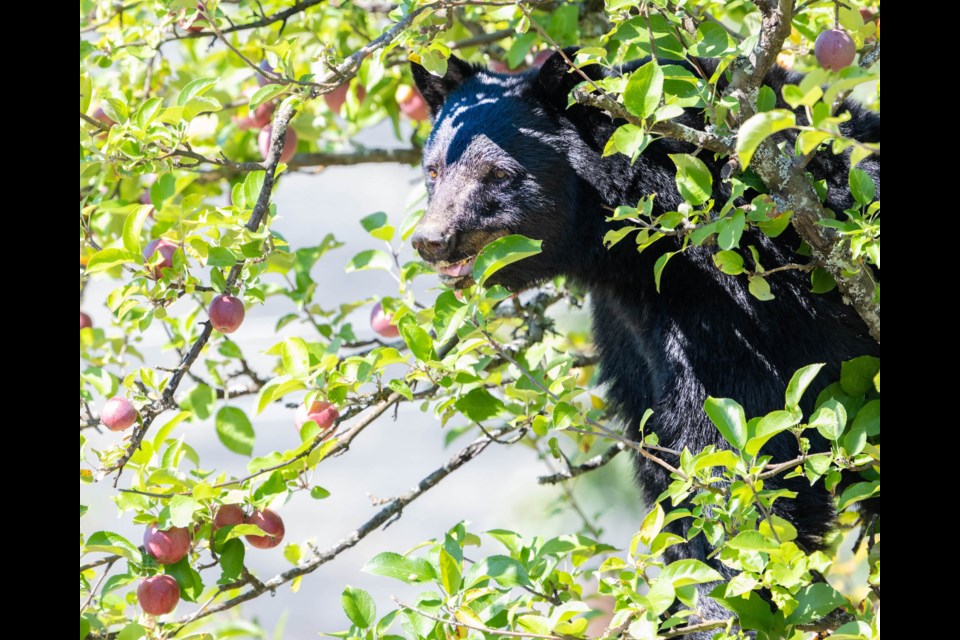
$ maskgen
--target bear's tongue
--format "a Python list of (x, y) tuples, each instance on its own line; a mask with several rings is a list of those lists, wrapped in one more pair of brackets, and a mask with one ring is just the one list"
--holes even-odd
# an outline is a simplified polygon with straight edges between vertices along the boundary
[(471, 275), (474, 261), (475, 259), (471, 258), (464, 261), (444, 266), (437, 267), (438, 272), (443, 275), (450, 277), (460, 277), (466, 275)]

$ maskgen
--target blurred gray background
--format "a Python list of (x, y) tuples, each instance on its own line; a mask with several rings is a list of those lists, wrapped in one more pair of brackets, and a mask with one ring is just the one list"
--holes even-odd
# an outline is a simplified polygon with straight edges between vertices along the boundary
[[(560, 489), (538, 485), (537, 477), (549, 471), (527, 446), (493, 446), (412, 504), (391, 527), (371, 534), (358, 545), (304, 578), (297, 594), (284, 585), (273, 597), (265, 595), (232, 611), (233, 617), (255, 619), (282, 638), (299, 639), (346, 629), (350, 625), (340, 606), (340, 595), (346, 584), (367, 589), (377, 600), (378, 616), (393, 608), (393, 594), (409, 602), (418, 590), (391, 579), (361, 573), (364, 563), (381, 551), (403, 552), (425, 540), (437, 537), (462, 519), (475, 534), (493, 528), (507, 528), (531, 537), (577, 532), (581, 522), (572, 512), (554, 512)], [(368, 248), (383, 248), (382, 242), (368, 236), (357, 221), (372, 212), (385, 211), (396, 226), (402, 219), (404, 202), (422, 178), (418, 169), (396, 165), (378, 164), (328, 169), (316, 175), (293, 174), (283, 177), (275, 194), (278, 216), (272, 226), (290, 241), (293, 249), (318, 244), (328, 232), (347, 244), (319, 261), (313, 271), (325, 309), (369, 295), (396, 295), (395, 282), (383, 271), (344, 272), (344, 266), (355, 253)], [(333, 494), (321, 502), (299, 492), (280, 511), (286, 525), (285, 543), (313, 540), (321, 550), (343, 539), (378, 510), (370, 498), (389, 498), (405, 492), (470, 441), (467, 436), (444, 448), (441, 425), (412, 403), (402, 404), (395, 422), (388, 414), (362, 433), (346, 455), (322, 462), (313, 479)], [(620, 456), (611, 466), (579, 479), (573, 487), (578, 501), (604, 530), (602, 541), (624, 548), (638, 527), (643, 514), (627, 456)], [(274, 329), (277, 317), (297, 310), (287, 299), (271, 298), (265, 305), (248, 308), (245, 324), (233, 335), (256, 370), (267, 373), (274, 359), (261, 353), (289, 334), (311, 339), (311, 329), (305, 325), (291, 322), (278, 335)], [(81, 524), (85, 534), (101, 529), (115, 531), (140, 544), (143, 528), (117, 516), (111, 481), (81, 486), (81, 503), (90, 507)], [(299, 445), (291, 410), (274, 403), (261, 416), (253, 417), (254, 396), (229, 402), (248, 410), (256, 431), (255, 456)], [(199, 451), (204, 466), (242, 476), (248, 459), (227, 450), (215, 436), (212, 421), (179, 425), (173, 436), (184, 436)], [(109, 327), (110, 318), (103, 299), (118, 283), (98, 277), (89, 282), (83, 307), (99, 327)], [(292, 566), (282, 557), (282, 546), (272, 550), (247, 549), (247, 566), (263, 580)], [(174, 366), (177, 355), (162, 348), (165, 336), (152, 326), (139, 345), (150, 365)], [(362, 134), (358, 141), (373, 146), (399, 146), (388, 125), (382, 124)], [(359, 338), (371, 337), (368, 306), (354, 313), (353, 323)], [(111, 433), (98, 434), (87, 430), (93, 448), (105, 448), (119, 436)], [(584, 312), (560, 319), (563, 325), (585, 327), (589, 319)], [(478, 556), (503, 552), (498, 543), (485, 537)], [(431, 303), (436, 291), (418, 291), (418, 299)], [(204, 572), (205, 584), (216, 582), (217, 568)], [(176, 615), (192, 611), (196, 605), (181, 603)], [(436, 285), (436, 279), (422, 278), (428, 286)]]

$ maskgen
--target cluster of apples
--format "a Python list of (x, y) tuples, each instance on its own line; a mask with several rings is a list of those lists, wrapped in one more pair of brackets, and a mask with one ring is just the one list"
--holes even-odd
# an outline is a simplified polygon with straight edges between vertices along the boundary
[[(208, 310), (209, 319), (214, 329), (225, 334), (233, 333), (240, 327), (245, 317), (245, 308), (243, 303), (238, 297), (227, 294), (219, 294), (213, 298)], [(173, 267), (173, 257), (178, 245), (167, 238), (159, 238), (148, 243), (143, 253), (146, 263), (149, 267), (154, 278), (160, 277), (162, 269)]]
[[(277, 513), (269, 509), (255, 510), (248, 516), (237, 503), (220, 506), (215, 515), (212, 524), (214, 532), (224, 527), (250, 523), (260, 528), (265, 535), (246, 535), (245, 539), (254, 548), (269, 549), (280, 545), (286, 532), (283, 521)], [(192, 534), (187, 527), (172, 527), (163, 531), (154, 522), (145, 530), (143, 544), (146, 552), (162, 565), (176, 564), (187, 555), (192, 545)], [(180, 589), (175, 579), (166, 573), (143, 578), (137, 589), (138, 600), (145, 613), (156, 616), (167, 614), (174, 610), (180, 599)]]
[[(248, 544), (257, 549), (271, 549), (281, 544), (285, 534), (285, 526), (280, 516), (270, 509), (254, 510), (249, 516), (239, 504), (226, 504), (218, 509), (212, 521), (213, 530), (241, 524), (254, 524), (263, 531), (264, 535), (244, 535)], [(177, 563), (187, 555), (192, 545), (192, 531), (186, 527), (159, 528), (154, 522), (145, 530), (143, 545), (146, 552), (160, 564), (167, 565)], [(145, 613), (156, 616), (164, 615), (173, 611), (180, 600), (180, 588), (175, 579), (166, 573), (143, 578), (137, 588), (138, 602)], [(129, 400), (117, 395), (106, 402), (101, 412), (101, 421), (112, 431), (126, 430), (138, 421), (139, 413)], [(331, 402), (315, 400), (308, 406), (303, 402), (294, 413), (294, 425), (299, 429), (310, 420), (322, 430), (331, 429), (341, 414)], [(393, 322), (392, 315), (384, 311), (382, 304), (378, 302), (371, 311), (370, 321), (372, 329), (382, 337), (393, 338), (400, 335)], [(222, 300), (218, 306), (211, 305), (211, 322), (216, 323), (213, 317), (223, 314), (233, 320), (237, 313), (230, 302), (221, 302), (232, 296), (219, 296), (213, 301)], [(240, 304), (240, 321), (243, 315), (242, 304)]]

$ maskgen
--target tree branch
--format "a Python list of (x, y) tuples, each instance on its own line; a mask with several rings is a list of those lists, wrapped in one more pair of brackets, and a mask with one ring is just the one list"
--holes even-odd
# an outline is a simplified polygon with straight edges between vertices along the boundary
[(291, 159), (289, 166), (293, 169), (301, 169), (313, 167), (350, 166), (367, 163), (395, 163), (412, 165), (417, 164), (420, 160), (422, 152), (418, 147), (389, 149), (377, 148), (368, 149), (363, 148), (348, 152), (330, 152), (298, 153)]
[(550, 475), (542, 476), (538, 478), (538, 484), (553, 484), (560, 483), (597, 469), (605, 465), (611, 461), (627, 447), (623, 442), (617, 442), (605, 451), (581, 464), (573, 466), (569, 466), (563, 471)]

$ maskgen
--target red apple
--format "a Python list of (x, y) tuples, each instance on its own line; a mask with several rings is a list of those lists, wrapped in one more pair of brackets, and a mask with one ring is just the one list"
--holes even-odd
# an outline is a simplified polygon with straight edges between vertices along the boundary
[(379, 301), (372, 309), (370, 319), (371, 328), (378, 334), (387, 338), (395, 338), (399, 336), (399, 331), (392, 321), (392, 315), (384, 312), (382, 305)]
[(339, 412), (335, 406), (328, 402), (320, 401), (314, 401), (311, 405), (309, 409), (302, 402), (295, 412), (294, 421), (298, 431), (307, 421), (313, 421), (322, 429), (329, 429), (339, 417)]
[(213, 530), (215, 531), (226, 526), (238, 525), (245, 523), (246, 515), (241, 506), (237, 504), (227, 504), (221, 506), (217, 511), (212, 524)]
[(172, 527), (166, 530), (159, 530), (155, 522), (146, 529), (144, 536), (144, 547), (149, 555), (155, 558), (160, 564), (173, 564), (185, 557), (189, 551), (191, 543), (191, 535), (189, 529), (182, 527)]
[[(296, 152), (297, 142), (297, 135), (293, 128), (288, 126), (285, 133), (283, 149), (280, 156), (279, 161), (285, 163), (292, 159)], [(272, 141), (272, 125), (266, 125), (260, 132), (258, 136), (258, 141), (259, 149), (263, 158), (267, 159)]]
[(80, 311), (80, 329), (89, 328), (93, 326), (92, 320), (90, 316), (84, 312)]
[(430, 115), (430, 110), (425, 100), (422, 95), (416, 88), (409, 85), (400, 85), (396, 91), (395, 98), (401, 110), (406, 116), (415, 121), (424, 121), (429, 119)]
[[(340, 113), (346, 101), (349, 88), (349, 83), (345, 82), (330, 92), (322, 95), (328, 107), (335, 113)], [(364, 86), (358, 86), (356, 90), (356, 95), (359, 102), (361, 102), (365, 99), (366, 93)]]
[(250, 119), (256, 128), (263, 128), (270, 125), (274, 111), (276, 106), (274, 102), (270, 101), (258, 105)]
[(112, 431), (122, 431), (132, 426), (137, 421), (138, 413), (136, 409), (129, 400), (121, 396), (115, 396), (107, 401), (101, 410), (101, 421), (106, 427)]
[(260, 549), (268, 549), (276, 547), (281, 543), (285, 533), (285, 528), (282, 520), (278, 514), (271, 510), (267, 509), (265, 510), (255, 510), (247, 520), (246, 523), (256, 525), (267, 534), (262, 536), (256, 535), (249, 535), (245, 536), (246, 540), (254, 547)]
[(144, 612), (151, 615), (158, 616), (172, 612), (176, 607), (180, 598), (180, 589), (175, 579), (169, 575), (156, 575), (143, 579), (140, 583), (137, 590), (137, 597)]
[(101, 106), (97, 108), (92, 117), (97, 120), (108, 128), (113, 127), (116, 123), (106, 114)]
[[(154, 278), (160, 278), (161, 270), (173, 267), (173, 256), (177, 248), (177, 244), (170, 240), (165, 238), (159, 238), (151, 241), (144, 249), (143, 254), (146, 263), (151, 265), (151, 271)], [(157, 253), (160, 257), (159, 263), (157, 260)]]
[(232, 333), (240, 327), (245, 317), (245, 309), (243, 303), (239, 298), (229, 295), (217, 295), (212, 300), (208, 312), (211, 323), (214, 329), (221, 333), (228, 334)]
[(822, 32), (816, 39), (814, 50), (816, 58), (823, 68), (835, 71), (839, 71), (848, 66), (854, 61), (856, 54), (856, 45), (850, 36), (841, 29), (832, 29)]
[(553, 55), (554, 51), (549, 49), (545, 49), (538, 52), (535, 56), (532, 62), (531, 67), (542, 67), (545, 62)]

